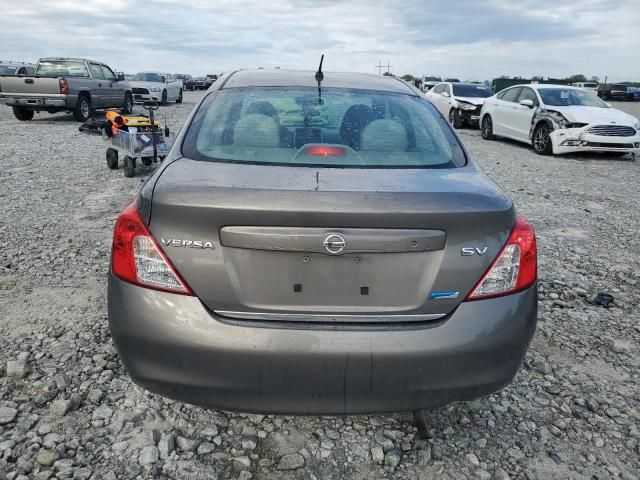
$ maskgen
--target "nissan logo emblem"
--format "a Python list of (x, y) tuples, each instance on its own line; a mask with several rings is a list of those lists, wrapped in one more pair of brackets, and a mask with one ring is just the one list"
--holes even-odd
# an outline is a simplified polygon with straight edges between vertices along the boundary
[(332, 255), (339, 255), (346, 247), (347, 243), (343, 236), (339, 234), (330, 234), (326, 236), (323, 242), (323, 246), (328, 253)]

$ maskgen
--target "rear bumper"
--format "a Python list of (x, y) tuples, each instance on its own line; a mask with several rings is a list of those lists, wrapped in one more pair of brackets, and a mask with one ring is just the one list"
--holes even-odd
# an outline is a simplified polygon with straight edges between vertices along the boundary
[(577, 152), (622, 152), (640, 154), (640, 134), (628, 137), (592, 135), (586, 132), (585, 128), (580, 128), (558, 129), (551, 132), (550, 136), (552, 143), (553, 154), (559, 154)]
[(150, 391), (185, 402), (234, 411), (295, 414), (333, 414), (376, 413), (422, 409), (474, 398), (497, 391), (510, 382), (518, 370), (535, 329), (537, 308), (537, 286), (506, 297), (463, 303), (446, 320), (423, 324), (419, 327), (392, 327), (372, 329), (318, 328), (275, 328), (239, 322), (231, 323), (211, 313), (197, 298), (161, 292), (134, 286), (111, 276), (109, 280), (109, 323), (114, 343), (133, 380)]
[(77, 103), (77, 95), (62, 95), (40, 96), (24, 96), (18, 97), (0, 93), (0, 103), (3, 103), (9, 106), (19, 106), (31, 108), (34, 110), (45, 110), (48, 108), (65, 108), (74, 109)]

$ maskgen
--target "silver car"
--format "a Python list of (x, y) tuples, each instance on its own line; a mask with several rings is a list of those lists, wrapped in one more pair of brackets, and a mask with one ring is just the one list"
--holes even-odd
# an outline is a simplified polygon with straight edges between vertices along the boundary
[(109, 281), (109, 320), (113, 341), (133, 380), (151, 391), (187, 402), (234, 411), (297, 414), (344, 414), (418, 410), (493, 393), (508, 384), (517, 373), (536, 326), (537, 296), (536, 243), (534, 229), (515, 212), (511, 200), (479, 169), (447, 120), (414, 88), (394, 78), (344, 73), (326, 73), (319, 87), (312, 71), (244, 70), (221, 77), (203, 97), (181, 131), (168, 157), (116, 221)]

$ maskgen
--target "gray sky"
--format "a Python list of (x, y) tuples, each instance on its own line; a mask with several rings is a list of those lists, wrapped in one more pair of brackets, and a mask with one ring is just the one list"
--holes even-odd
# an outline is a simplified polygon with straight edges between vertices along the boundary
[(245, 67), (271, 67), (316, 69), (321, 53), (325, 53), (325, 70), (346, 70), (376, 73), (376, 63), (390, 61), (395, 74), (434, 73), (466, 79), (489, 79), (502, 74), (523, 76), (540, 75), (558, 77), (579, 73), (616, 81), (640, 79), (640, 0), (483, 0), (436, 1), (426, 0), (386, 1), (282, 0), (261, 1), (251, 0), (146, 0), (56, 0), (45, 2), (30, 0), (0, 0), (0, 59), (35, 61), (41, 56), (81, 56), (104, 61), (116, 69), (131, 73), (143, 70), (159, 70), (194, 74), (217, 73)]

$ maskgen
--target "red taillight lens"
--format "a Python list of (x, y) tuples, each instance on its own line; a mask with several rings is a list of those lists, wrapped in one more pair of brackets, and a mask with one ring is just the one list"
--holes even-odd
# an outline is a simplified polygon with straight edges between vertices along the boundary
[(529, 287), (537, 280), (537, 249), (535, 232), (532, 226), (522, 217), (518, 216), (515, 227), (505, 245), (490, 267), (468, 296), (466, 300), (475, 300), (505, 295), (517, 292)]
[(193, 294), (189, 287), (175, 270), (146, 228), (136, 209), (135, 203), (130, 203), (120, 215), (115, 225), (112, 249), (111, 264), (112, 273), (119, 278), (128, 282), (145, 287), (189, 295)]
[(63, 94), (68, 94), (69, 92), (69, 87), (67, 82), (64, 78), (60, 78), (59, 81), (60, 93)]
[(306, 155), (311, 156), (336, 156), (343, 157), (347, 155), (346, 149), (342, 147), (330, 146), (325, 146), (318, 145), (314, 146), (311, 146), (306, 149)]

